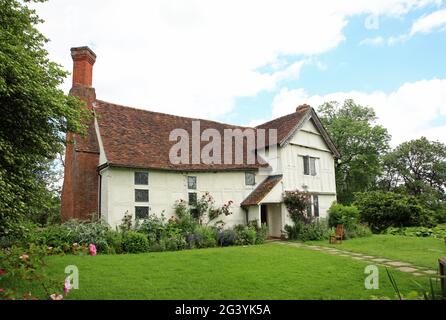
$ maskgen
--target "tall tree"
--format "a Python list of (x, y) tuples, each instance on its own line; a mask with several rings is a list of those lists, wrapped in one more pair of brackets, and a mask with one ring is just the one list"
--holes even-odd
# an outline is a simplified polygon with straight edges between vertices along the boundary
[(389, 189), (403, 188), (409, 194), (419, 197), (425, 197), (429, 195), (446, 200), (446, 145), (440, 142), (430, 141), (424, 137), (416, 140), (412, 140), (401, 144), (386, 156), (384, 161), (386, 174), (383, 180)]
[(376, 114), (372, 108), (359, 105), (352, 100), (346, 100), (342, 106), (336, 102), (332, 102), (326, 103), (319, 107), (318, 111), (322, 122), (330, 134), (334, 142), (341, 154), (341, 158), (336, 165), (336, 180), (338, 196), (338, 202), (348, 204), (353, 201), (353, 193), (367, 191), (374, 187), (377, 178), (381, 172), (381, 156), (389, 149), (389, 144), (390, 136), (385, 128), (376, 124)]
[(0, 164), (0, 236), (20, 231), (20, 220), (38, 207), (44, 208), (46, 199), (45, 177), (43, 173), (49, 164), (64, 147), (66, 131), (80, 132), (84, 128), (82, 119), (86, 112), (77, 99), (66, 95), (59, 88), (67, 74), (60, 66), (48, 59), (48, 52), (43, 48), (48, 39), (35, 28), (41, 21), (34, 10), (28, 7), (28, 2), (45, 2), (45, 0), (29, 0), (24, 2), (15, 0), (0, 0)]

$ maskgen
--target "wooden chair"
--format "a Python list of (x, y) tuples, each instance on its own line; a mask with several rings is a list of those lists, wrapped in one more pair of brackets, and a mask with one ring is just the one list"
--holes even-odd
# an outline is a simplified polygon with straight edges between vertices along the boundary
[(336, 228), (336, 233), (335, 238), (336, 236), (336, 241), (340, 241), (341, 244), (344, 237), (344, 225), (342, 224), (338, 224)]

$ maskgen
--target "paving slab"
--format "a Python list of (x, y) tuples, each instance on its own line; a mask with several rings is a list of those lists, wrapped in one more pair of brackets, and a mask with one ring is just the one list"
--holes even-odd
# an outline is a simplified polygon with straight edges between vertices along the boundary
[(391, 262), (386, 262), (386, 266), (387, 265), (395, 267), (399, 267), (410, 266), (410, 264), (408, 263), (403, 262), (399, 261), (389, 261)]
[(387, 262), (391, 261), (391, 260), (380, 258), (374, 258), (376, 259), (372, 259), (372, 261), (380, 263)]
[(409, 273), (413, 273), (417, 271), (418, 271), (418, 269), (410, 267), (401, 267), (397, 269), (403, 272)]
[(437, 273), (437, 271), (431, 270), (427, 270), (423, 271), (425, 274), (434, 275), (438, 274)]

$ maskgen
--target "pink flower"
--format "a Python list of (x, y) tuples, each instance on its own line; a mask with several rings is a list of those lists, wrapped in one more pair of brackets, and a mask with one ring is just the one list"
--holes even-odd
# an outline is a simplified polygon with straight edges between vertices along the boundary
[(51, 294), (53, 295), (50, 295), (50, 299), (53, 300), (63, 300), (63, 296), (59, 294), (60, 295), (55, 294)]
[(92, 256), (96, 256), (97, 252), (96, 246), (94, 244), (90, 244), (89, 247), (89, 254)]
[(0, 293), (6, 292), (5, 291), (5, 289), (4, 288), (0, 288)]
[(4, 269), (0, 269), (0, 276), (2, 276), (6, 274), (6, 271)]
[(29, 259), (29, 255), (25, 254), (22, 255), (18, 258), (22, 260), (24, 261)]
[(71, 283), (69, 278), (68, 276), (65, 280), (64, 285), (64, 289), (63, 287), (64, 293), (65, 295), (69, 295), (68, 294), (72, 288)]

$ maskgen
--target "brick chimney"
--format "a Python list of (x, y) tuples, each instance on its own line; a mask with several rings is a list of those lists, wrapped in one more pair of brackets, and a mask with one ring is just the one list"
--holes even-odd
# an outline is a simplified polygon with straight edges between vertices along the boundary
[[(65, 154), (64, 173), (64, 181), (61, 199), (61, 214), (63, 219), (66, 220), (75, 218), (83, 220), (88, 219), (93, 214), (98, 212), (98, 175), (96, 170), (99, 163), (99, 151), (98, 142), (94, 125), (94, 121), (88, 121), (86, 136), (82, 136), (67, 132), (67, 142)], [(71, 48), (71, 54), (73, 61), (72, 87), (70, 91), (70, 95), (75, 96), (86, 103), (88, 109), (93, 110), (93, 103), (96, 99), (96, 95), (95, 90), (92, 86), (93, 81), (93, 66), (96, 60), (96, 54), (88, 47)]]
[(96, 60), (96, 54), (88, 47), (77, 47), (75, 48), (71, 48), (71, 55), (74, 63), (73, 68), (73, 87), (79, 85), (88, 87), (92, 87), (93, 66)]
[(79, 47), (71, 48), (71, 54), (73, 61), (72, 88), (69, 94), (75, 96), (86, 102), (88, 107), (92, 110), (92, 102), (96, 100), (96, 96), (94, 88), (92, 87), (93, 81), (93, 67), (96, 60), (96, 55), (89, 47), (83, 46), (85, 47)]

